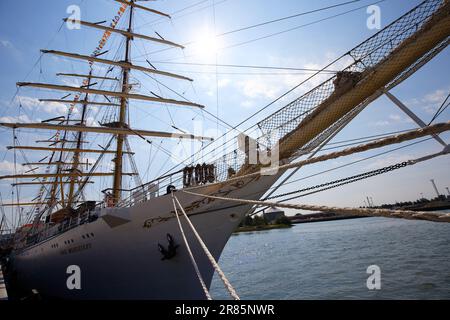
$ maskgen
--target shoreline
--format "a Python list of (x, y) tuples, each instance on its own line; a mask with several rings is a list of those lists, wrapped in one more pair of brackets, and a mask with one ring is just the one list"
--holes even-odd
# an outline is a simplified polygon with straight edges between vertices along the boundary
[(277, 224), (273, 225), (268, 225), (250, 226), (240, 227), (236, 229), (233, 233), (234, 234), (246, 232), (250, 232), (261, 231), (277, 229), (285, 229), (293, 227), (291, 226), (293, 225), (281, 224)]
[(306, 223), (321, 222), (337, 220), (355, 219), (362, 218), (368, 218), (368, 216), (356, 216), (352, 215), (346, 216), (342, 216), (336, 215), (338, 216), (321, 217), (306, 219), (297, 219), (299, 220), (293, 219), (291, 220), (292, 224), (301, 224)]

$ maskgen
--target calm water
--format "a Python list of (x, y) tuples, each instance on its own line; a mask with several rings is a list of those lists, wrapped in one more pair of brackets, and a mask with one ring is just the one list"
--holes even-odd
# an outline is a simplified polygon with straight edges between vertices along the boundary
[[(439, 299), (450, 299), (450, 224), (385, 218), (366, 218), (360, 219), (299, 224), (289, 229), (282, 229), (233, 235), (225, 248), (219, 263), (242, 299)], [(381, 290), (368, 290), (366, 286), (367, 277), (366, 270), (368, 266), (375, 264), (381, 268)], [(211, 289), (213, 299), (229, 299), (219, 278), (215, 275)]]

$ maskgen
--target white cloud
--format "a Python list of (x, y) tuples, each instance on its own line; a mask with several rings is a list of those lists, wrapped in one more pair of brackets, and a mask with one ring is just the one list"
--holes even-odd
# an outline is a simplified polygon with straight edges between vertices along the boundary
[[(15, 163), (4, 160), (1, 162), (0, 163), (0, 173), (3, 175), (9, 175), (14, 174), (14, 164)], [(16, 166), (17, 170), (17, 174), (19, 174), (23, 173), (23, 169), (21, 165), (19, 164)]]
[(408, 123), (414, 123), (414, 121), (406, 115), (404, 116), (397, 114), (391, 114), (387, 117), (391, 120), (391, 124)]
[(435, 91), (426, 95), (423, 99), (423, 102), (430, 103), (442, 103), (446, 97), (448, 93), (448, 90), (439, 89)]
[(255, 106), (254, 102), (249, 100), (246, 100), (242, 102), (241, 103), (240, 105), (245, 108), (251, 108)]
[(231, 80), (226, 78), (222, 79), (221, 78), (218, 82), (218, 86), (219, 88), (223, 88), (227, 86), (231, 83)]
[(369, 124), (370, 126), (375, 127), (382, 127), (387, 126), (391, 124), (391, 122), (386, 120), (379, 120), (381, 121), (371, 122)]
[(109, 67), (107, 67), (107, 66), (96, 63), (95, 62), (92, 66), (93, 70), (97, 73), (101, 74), (105, 74), (108, 71)]
[(14, 123), (18, 122), (27, 123), (34, 122), (26, 115), (22, 115), (18, 116), (8, 116), (0, 117), (0, 122), (7, 123)]
[(422, 104), (424, 104), (423, 108), (426, 112), (430, 114), (434, 114), (445, 99), (447, 97), (448, 91), (449, 90), (438, 89), (433, 92), (428, 94), (422, 99), (421, 100)]
[(383, 127), (387, 126), (396, 125), (403, 123), (413, 123), (413, 120), (406, 116), (404, 116), (397, 114), (389, 114), (387, 118), (388, 119), (371, 122), (368, 124), (373, 127)]
[(89, 126), (99, 126), (98, 122), (92, 117), (88, 117), (86, 120), (86, 125)]
[(10, 41), (6, 40), (0, 40), (0, 44), (4, 47), (8, 49), (14, 49), (14, 47)]
[(238, 86), (241, 91), (246, 97), (253, 98), (257, 98), (262, 97), (270, 99), (275, 99), (280, 91), (282, 86), (277, 86), (271, 81), (266, 81), (263, 77), (259, 76), (260, 77), (255, 77), (247, 80), (238, 82)]
[(76, 78), (65, 78), (61, 80), (65, 85), (75, 87), (79, 87), (81, 86), (81, 82)]
[(68, 112), (68, 108), (65, 104), (56, 102), (40, 102), (39, 99), (34, 98), (25, 96), (17, 96), (15, 100), (17, 104), (21, 104), (25, 108), (32, 110), (38, 109), (37, 112), (44, 111), (50, 114), (59, 115), (64, 115)]
[(402, 117), (400, 115), (396, 114), (391, 114), (387, 117), (390, 119), (394, 121), (398, 121), (397, 122), (402, 120)]
[[(301, 83), (303, 84), (291, 95), (287, 96), (284, 102), (287, 103), (316, 87), (331, 77), (331, 73), (321, 73), (314, 76), (314, 72), (290, 71), (286, 71), (285, 74), (281, 74), (277, 76), (256, 76), (243, 81), (237, 82), (238, 88), (246, 97), (251, 98), (263, 97), (269, 99), (274, 99)], [(266, 65), (294, 67), (316, 70), (321, 70), (328, 62), (335, 59), (336, 54), (330, 52), (325, 54), (325, 57), (312, 61), (305, 62), (296, 58), (282, 57), (268, 57)], [(330, 67), (332, 70), (339, 70), (348, 66), (351, 61), (346, 58), (340, 60)], [(284, 73), (279, 71), (277, 72)]]
[(22, 62), (22, 54), (13, 44), (13, 43), (8, 40), (2, 39), (0, 41), (0, 50), (4, 50), (10, 54), (14, 59), (17, 62)]
[(67, 64), (68, 63), (72, 63), (78, 60), (75, 60), (65, 57), (54, 55), (46, 55), (52, 60), (55, 62), (59, 63), (63, 63)]
[(411, 160), (418, 157), (412, 154), (405, 154), (401, 153), (403, 154), (394, 154), (390, 156), (386, 156), (379, 158), (375, 161), (372, 162), (363, 168), (365, 168), (365, 170), (372, 170), (388, 166), (406, 161)]
[(447, 96), (450, 88), (445, 89), (438, 89), (425, 95), (420, 98), (415, 98), (408, 101), (408, 105), (410, 105), (414, 107), (418, 107), (425, 111), (426, 113), (430, 114), (434, 114), (440, 106)]

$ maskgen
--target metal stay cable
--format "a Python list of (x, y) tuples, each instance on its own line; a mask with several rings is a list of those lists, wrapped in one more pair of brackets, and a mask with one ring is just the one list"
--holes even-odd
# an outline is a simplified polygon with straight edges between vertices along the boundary
[[(379, 148), (393, 144), (396, 144), (434, 134), (438, 134), (450, 130), (450, 122), (440, 123), (415, 130), (385, 138), (379, 140), (334, 152), (311, 158), (295, 162), (279, 165), (279, 166), (263, 168), (250, 173), (236, 176), (224, 181), (209, 184), (209, 186), (227, 184), (234, 181), (238, 181), (247, 178), (260, 176), (262, 174), (270, 174), (279, 170), (294, 168), (301, 166), (338, 158)], [(188, 188), (191, 190), (202, 188), (202, 186), (196, 186)], [(447, 154), (450, 150), (444, 150)]]
[[(294, 18), (311, 14), (315, 13), (329, 10), (335, 8), (352, 4), (356, 2), (360, 2), (362, 0), (354, 0), (338, 3), (337, 4), (319, 8), (283, 17), (272, 20), (259, 23), (224, 32), (219, 34), (215, 34), (215, 37), (221, 37), (236, 33), (255, 28), (282, 21)], [(156, 50), (149, 53), (149, 54), (153, 54), (168, 51), (173, 50), (173, 47)], [(190, 41), (182, 44), (186, 47), (194, 44), (199, 41)], [(138, 56), (134, 58), (139, 58), (142, 56)], [(367, 5), (363, 7), (367, 7)], [(351, 10), (354, 11), (355, 9)], [(361, 8), (356, 9), (362, 9)]]
[(175, 212), (175, 216), (177, 220), (178, 225), (189, 255), (197, 276), (204, 292), (208, 300), (212, 300), (212, 298), (201, 275), (199, 268), (191, 249), (180, 221), (178, 212), (176, 204), (175, 204), (173, 192), (172, 193), (172, 201), (174, 208)]
[[(364, 9), (372, 5), (376, 5), (387, 0), (378, 0), (380, 1), (373, 2), (369, 4), (358, 7), (336, 14), (307, 23), (293, 27), (287, 29), (255, 38), (241, 42), (232, 44), (224, 47), (220, 48), (220, 50), (224, 50), (237, 47), (255, 42), (283, 34), (289, 32), (303, 28), (329, 20), (363, 9)], [(169, 61), (171, 60), (166, 60)]]
[[(317, 185), (299, 190), (294, 191), (276, 195), (271, 197), (266, 197), (261, 200), (263, 201), (270, 200), (295, 194), (311, 190), (314, 190), (310, 192), (283, 199), (278, 202), (279, 203), (300, 198), (305, 196), (324, 191), (341, 186), (362, 180), (371, 177), (398, 169), (434, 158), (448, 153), (447, 150), (443, 150), (443, 151), (412, 160), (407, 161), (374, 170), (353, 176), (344, 178), (337, 180)], [(251, 216), (255, 215), (263, 211), (265, 209), (261, 209), (256, 211), (249, 214)], [(313, 189), (322, 188), (318, 190)], [(429, 138), (428, 140), (433, 138)], [(249, 194), (248, 196), (253, 194)]]
[[(232, 132), (245, 123), (252, 119), (257, 115), (284, 98), (310, 80), (319, 74), (323, 72), (333, 65), (341, 59), (348, 55), (348, 52), (347, 52), (329, 63), (321, 69), (314, 73), (310, 76), (303, 80), (298, 84), (275, 99), (257, 111), (252, 115), (246, 118), (240, 122), (227, 132), (226, 132), (216, 139), (216, 141), (226, 136), (227, 134)], [(331, 17), (319, 20), (312, 23), (317, 23), (321, 21), (343, 15), (366, 7), (364, 6), (355, 9), (344, 12)], [(253, 128), (256, 129), (258, 124), (250, 125), (246, 130), (239, 130), (244, 133), (248, 131)], [(229, 139), (222, 144), (222, 148), (223, 147), (234, 140), (235, 138)], [(178, 167), (178, 164), (168, 170), (163, 174), (166, 174)], [(208, 155), (214, 152), (215, 148), (212, 149), (203, 156)], [(370, 4), (374, 5), (387, 0), (381, 0)], [(229, 47), (231, 47), (244, 44), (249, 42), (247, 42), (234, 45)], [(213, 144), (208, 144), (205, 148), (210, 146)], [(155, 52), (150, 52), (151, 54)], [(273, 34), (269, 36), (273, 36)]]
[[(416, 163), (413, 161), (405, 161), (400, 163), (388, 166), (356, 175), (351, 176), (328, 182), (305, 188), (268, 197), (263, 200), (270, 200), (294, 194), (308, 191), (315, 190), (315, 191), (308, 193), (300, 195), (299, 197), (305, 196), (310, 194), (319, 192), (323, 191), (340, 186), (372, 177), (378, 175), (386, 173), (405, 167)], [(320, 189), (316, 191), (315, 189)]]
[[(285, 97), (294, 91), (302, 85), (320, 73), (327, 69), (338, 61), (342, 58), (348, 54), (346, 53), (331, 62), (321, 69), (302, 81), (300, 83), (281, 95), (269, 103), (252, 115), (240, 122), (236, 125), (229, 131), (225, 133), (216, 139), (216, 141), (226, 136), (228, 132), (232, 133), (231, 132), (239, 127), (254, 117)], [(178, 164), (168, 170), (163, 174), (166, 174), (171, 171), (178, 167)], [(256, 125), (252, 125), (246, 129), (241, 132), (245, 132), (257, 126)], [(223, 147), (230, 142), (234, 139), (230, 139), (223, 143)], [(205, 154), (205, 156), (213, 153), (215, 149), (213, 149)], [(375, 4), (386, 0), (382, 0), (380, 1), (373, 4)], [(208, 144), (205, 148), (211, 145), (212, 144)], [(363, 7), (357, 8), (357, 9), (361, 9)], [(347, 11), (343, 14), (348, 13)], [(348, 12), (355, 11), (354, 10)], [(155, 52), (151, 52), (151, 54)]]
[[(146, 142), (151, 145), (153, 145), (153, 142), (142, 135), (140, 134), (136, 131), (128, 127), (124, 128), (132, 132), (137, 136)], [(174, 157), (173, 153), (172, 153), (160, 145), (156, 145), (155, 147), (162, 151), (171, 158), (175, 158)], [(182, 163), (186, 165), (188, 164), (184, 161), (179, 159), (174, 159)]]
[(449, 93), (444, 100), (428, 124), (429, 125), (447, 108), (449, 104), (446, 105), (446, 103), (450, 97), (450, 93)]
[[(271, 197), (267, 197), (261, 200), (270, 200), (291, 195), (311, 190), (313, 191), (280, 200), (283, 202), (300, 198), (309, 195), (325, 191), (345, 185), (360, 181), (377, 175), (385, 173), (411, 165), (418, 163), (414, 161), (407, 161), (368, 172), (354, 176), (341, 179), (310, 187), (299, 190), (288, 192)], [(264, 208), (251, 213), (250, 216), (255, 215), (265, 210)], [(315, 190), (317, 188), (321, 189)]]
[[(216, 141), (222, 138), (227, 136), (228, 133), (231, 133), (239, 127), (253, 118), (257, 115), (284, 98), (304, 84), (313, 78), (321, 72), (319, 71), (300, 82), (300, 83), (284, 93), (257, 111), (252, 115), (246, 118), (240, 122), (236, 125), (232, 127), (232, 129), (226, 132), (216, 139)], [(342, 56), (334, 60), (321, 69), (325, 70), (346, 55), (342, 55)], [(256, 129), (258, 124), (254, 124), (243, 130), (238, 130), (242, 133), (246, 132), (253, 128)], [(230, 142), (234, 142), (234, 137), (225, 141), (222, 145), (223, 148)], [(175, 169), (180, 165), (175, 165), (163, 174), (166, 174)], [(203, 156), (206, 156), (213, 153), (217, 149), (213, 148), (209, 151)], [(213, 144), (209, 144), (202, 149), (205, 149)]]
[(223, 272), (215, 259), (212, 255), (200, 236), (190, 220), (184, 209), (181, 205), (177, 197), (172, 193), (172, 195), (182, 212), (188, 223), (196, 237), (205, 253), (215, 270), (218, 274), (232, 298), (236, 300), (240, 300), (240, 299), (235, 290), (230, 283)]
[(306, 15), (323, 11), (342, 6), (346, 6), (346, 5), (362, 1), (360, 0), (351, 0), (353, 1), (349, 1), (332, 5), (325, 7), (320, 8), (299, 13), (268, 21), (244, 27), (239, 28), (231, 31), (226, 32), (216, 35), (218, 37), (235, 33), (255, 28), (282, 21)]
[(386, 217), (425, 220), (439, 222), (450, 222), (450, 213), (444, 214), (440, 214), (420, 211), (402, 210), (379, 209), (369, 208), (334, 207), (303, 204), (285, 204), (278, 202), (261, 201), (214, 196), (181, 190), (185, 193), (196, 196), (212, 199), (262, 206), (268, 206), (292, 209), (314, 211), (329, 212), (333, 212), (337, 214), (361, 215), (373, 217)]
[[(185, 96), (174, 90), (157, 79), (151, 76), (146, 73), (142, 72), (145, 75), (153, 80), (158, 84), (164, 87), (182, 99), (188, 102), (193, 102), (185, 97)], [(212, 113), (206, 110), (202, 109), (201, 112), (204, 112), (211, 116), (216, 120), (224, 124), (230, 128), (235, 129), (233, 126), (222, 119), (218, 117)], [(194, 111), (197, 115), (199, 115), (198, 113)]]
[(414, 145), (428, 141), (434, 139), (432, 138), (427, 138), (402, 146), (386, 151), (385, 151), (360, 159), (341, 165), (325, 170), (306, 176), (286, 182), (283, 184), (286, 185), (291, 184), (300, 181), (314, 177), (320, 175), (352, 165), (364, 161), (372, 159), (376, 157), (400, 150)]
[[(201, 63), (180, 62), (160, 61), (156, 60), (151, 62), (157, 64), (175, 65), (196, 66), (215, 67), (234, 68), (253, 69), (274, 70), (295, 71), (314, 72), (321, 71), (324, 73), (329, 73), (333, 74), (339, 72), (336, 70), (323, 70), (311, 68), (281, 67), (283, 66), (252, 65), (230, 64)], [(274, 73), (270, 72), (262, 73), (227, 73), (221, 72), (218, 74), (236, 74), (243, 75), (241, 74), (264, 75), (282, 75), (289, 74), (291, 73)], [(293, 72), (292, 74), (298, 74), (303, 75), (308, 73)], [(200, 73), (204, 73), (200, 71), (198, 72), (189, 71), (185, 71), (183, 72)], [(143, 60), (138, 62), (144, 62)]]

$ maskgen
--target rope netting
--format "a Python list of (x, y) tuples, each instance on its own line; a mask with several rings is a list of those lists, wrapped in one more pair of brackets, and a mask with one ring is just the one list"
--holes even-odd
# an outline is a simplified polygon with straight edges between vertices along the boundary
[[(223, 185), (249, 178), (258, 177), (262, 174), (272, 174), (281, 170), (285, 170), (330, 160), (376, 149), (391, 145), (400, 143), (426, 136), (431, 135), (439, 134), (450, 130), (450, 122), (439, 123), (403, 133), (386, 137), (378, 140), (337, 151), (294, 162), (283, 164), (273, 167), (264, 168), (257, 171), (246, 173), (246, 174), (230, 178), (223, 182), (218, 181), (218, 182), (209, 184), (208, 186), (217, 185)], [(450, 151), (448, 147), (437, 154), (440, 155), (447, 155)], [(187, 188), (189, 190), (193, 190), (203, 188), (203, 185), (198, 185)]]
[[(449, 41), (448, 34), (429, 50), (425, 50), (410, 63), (398, 70), (383, 70), (389, 75), (387, 81), (371, 92), (367, 91), (365, 96), (358, 92), (352, 93), (352, 89), (360, 83), (377, 77), (377, 68), (387, 61), (394, 52), (401, 56), (409, 53), (398, 52), (408, 42), (414, 41), (416, 46), (420, 47), (420, 42), (426, 43), (427, 39), (415, 37), (419, 31), (426, 32), (437, 16), (448, 13), (449, 6), (446, 0), (427, 0), (395, 21), (382, 30), (341, 57), (325, 68), (344, 64), (348, 66), (316, 87), (295, 100), (268, 117), (257, 123), (257, 127), (262, 134), (256, 140), (258, 145), (270, 149), (278, 143), (282, 143), (291, 140), (298, 140), (293, 133), (297, 131), (301, 132), (302, 127), (314, 117), (314, 126), (320, 128), (308, 138), (302, 137), (304, 142), (297, 144), (291, 142), (284, 149), (280, 149), (281, 157), (297, 157), (311, 151), (319, 145), (360, 112), (370, 103), (386, 91), (392, 88), (414, 72), (446, 47)], [(237, 172), (246, 164), (247, 157), (244, 151), (240, 149), (236, 149), (215, 161), (217, 176), (217, 181), (224, 181)], [(329, 114), (324, 115), (320, 114), (321, 109), (328, 107), (343, 95), (347, 93), (361, 99), (356, 105), (343, 115)], [(324, 75), (320, 72), (314, 77), (320, 77)], [(348, 101), (337, 101), (342, 104)]]
[(313, 150), (327, 139), (340, 128), (347, 123), (358, 114), (373, 101), (380, 97), (383, 93), (387, 92), (402, 82), (417, 71), (417, 70), (428, 62), (439, 53), (446, 48), (450, 41), (450, 37), (448, 37), (433, 49), (419, 59), (382, 89), (381, 89), (376, 93), (368, 98), (363, 102), (344, 116), (338, 120), (331, 126), (307, 144), (292, 155), (297, 157), (310, 152)]
[(350, 51), (339, 60), (344, 60), (350, 56), (354, 61), (351, 65), (327, 80), (320, 85), (292, 102), (274, 114), (259, 122), (258, 126), (266, 135), (271, 132), (277, 129), (279, 133), (278, 139), (282, 139), (287, 134), (293, 130), (319, 105), (332, 95), (337, 90), (343, 90), (346, 86), (350, 86), (361, 80), (364, 72), (370, 71), (379, 63), (386, 58), (406, 40), (418, 31), (442, 5), (445, 2), (441, 0), (430, 0), (424, 2), (367, 40)]
[[(257, 148), (264, 148), (266, 152), (273, 150), (275, 146), (279, 146), (279, 159), (285, 164), (300, 156), (309, 153), (346, 125), (373, 101), (403, 81), (447, 47), (450, 37), (450, 5), (448, 0), (426, 0), (374, 35), (322, 69), (342, 70), (331, 76), (326, 72), (319, 72), (304, 81), (296, 87), (302, 90), (315, 82), (322, 83), (251, 127)], [(257, 171), (258, 165), (249, 167), (247, 151), (232, 146), (227, 148), (224, 155), (209, 162), (215, 165), (217, 182), (229, 181), (231, 177)], [(170, 184), (183, 189), (182, 177), (174, 177), (170, 176)]]

